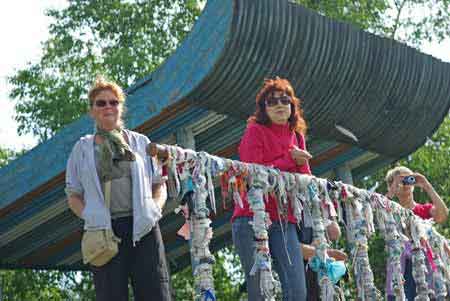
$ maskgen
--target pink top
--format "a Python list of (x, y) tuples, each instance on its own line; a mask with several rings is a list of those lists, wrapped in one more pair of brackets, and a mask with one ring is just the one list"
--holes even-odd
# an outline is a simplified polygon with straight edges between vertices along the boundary
[(416, 215), (422, 218), (423, 219), (430, 219), (432, 218), (431, 213), (431, 209), (433, 208), (433, 204), (429, 203), (423, 204), (417, 204), (416, 202), (416, 204), (412, 210), (414, 213)]
[[(298, 165), (291, 156), (290, 151), (295, 145), (301, 149), (306, 150), (305, 141), (303, 134), (297, 134), (289, 129), (289, 124), (283, 125), (272, 124), (268, 126), (255, 123), (249, 123), (241, 140), (239, 151), (240, 160), (244, 162), (260, 164), (280, 169), (282, 171), (307, 174), (311, 174), (310, 164)], [(247, 195), (243, 195), (242, 199), (244, 207), (235, 205), (233, 214), (232, 221), (237, 217), (252, 217), (253, 213), (249, 207)], [(277, 203), (276, 199), (269, 195), (269, 199), (266, 203), (266, 209), (272, 221), (278, 221), (279, 217)], [(297, 221), (292, 212), (291, 206), (288, 207), (288, 221), (295, 224)]]

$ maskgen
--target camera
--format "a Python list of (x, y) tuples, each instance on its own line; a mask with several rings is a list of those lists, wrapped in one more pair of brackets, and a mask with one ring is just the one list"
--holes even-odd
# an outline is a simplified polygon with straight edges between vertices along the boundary
[(414, 176), (410, 175), (411, 176), (407, 176), (402, 179), (402, 183), (405, 185), (414, 185), (416, 182), (416, 180)]

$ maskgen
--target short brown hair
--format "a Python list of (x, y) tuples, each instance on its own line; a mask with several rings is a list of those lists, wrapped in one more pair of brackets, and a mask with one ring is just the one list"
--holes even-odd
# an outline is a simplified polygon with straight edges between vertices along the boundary
[(123, 90), (119, 85), (112, 81), (107, 80), (106, 78), (100, 75), (98, 75), (95, 80), (90, 89), (88, 93), (88, 97), (89, 101), (91, 107), (92, 106), (95, 99), (98, 94), (102, 91), (106, 90), (110, 90), (117, 98), (120, 102), (124, 102), (125, 100), (125, 94)]
[(273, 78), (275, 79), (265, 79), (263, 86), (256, 96), (256, 108), (255, 112), (248, 120), (248, 122), (254, 122), (265, 125), (269, 125), (271, 121), (266, 111), (266, 98), (274, 91), (280, 91), (285, 93), (292, 99), (291, 106), (291, 114), (288, 120), (290, 129), (303, 134), (306, 134), (307, 125), (303, 117), (303, 111), (301, 107), (302, 101), (295, 96), (294, 90), (291, 84), (288, 80), (278, 77)]

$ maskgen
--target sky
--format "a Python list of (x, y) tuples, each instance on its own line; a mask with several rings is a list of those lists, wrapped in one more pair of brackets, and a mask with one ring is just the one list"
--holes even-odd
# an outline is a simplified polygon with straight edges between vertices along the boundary
[[(26, 67), (28, 63), (38, 62), (41, 55), (41, 43), (47, 39), (48, 35), (48, 29), (51, 19), (45, 16), (45, 10), (49, 8), (62, 8), (67, 5), (67, 0), (5, 0), (0, 2), (0, 35), (2, 38), (2, 45), (0, 48), (0, 147), (20, 150), (24, 148), (28, 149), (36, 145), (37, 139), (31, 135), (17, 136), (17, 125), (13, 118), (14, 114), (14, 103), (9, 99), (8, 94), (11, 88), (7, 82), (7, 77), (13, 75), (15, 71)], [(439, 44), (437, 43), (427, 44), (423, 46), (422, 51), (432, 55), (446, 62), (450, 62), (450, 39)]]
[(0, 147), (18, 150), (32, 147), (37, 143), (37, 139), (30, 135), (18, 137), (17, 132), (17, 125), (13, 119), (14, 111), (14, 103), (7, 97), (11, 88), (7, 83), (7, 77), (13, 75), (15, 70), (23, 69), (30, 62), (38, 62), (41, 54), (41, 42), (46, 40), (48, 36), (48, 29), (51, 19), (45, 16), (45, 10), (49, 8), (63, 8), (67, 1), (63, 0), (5, 0), (0, 2), (0, 34), (2, 41), (0, 49)]

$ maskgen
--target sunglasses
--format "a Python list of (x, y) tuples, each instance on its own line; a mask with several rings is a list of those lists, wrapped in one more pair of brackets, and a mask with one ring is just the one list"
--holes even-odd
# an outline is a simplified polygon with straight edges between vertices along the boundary
[(268, 107), (272, 107), (278, 105), (279, 103), (283, 105), (290, 105), (291, 103), (291, 97), (284, 95), (285, 96), (277, 97), (273, 97), (266, 99), (266, 104)]
[(118, 106), (120, 102), (119, 101), (114, 99), (108, 100), (99, 99), (94, 102), (95, 106), (100, 107), (104, 107), (108, 104), (112, 107), (116, 107)]

